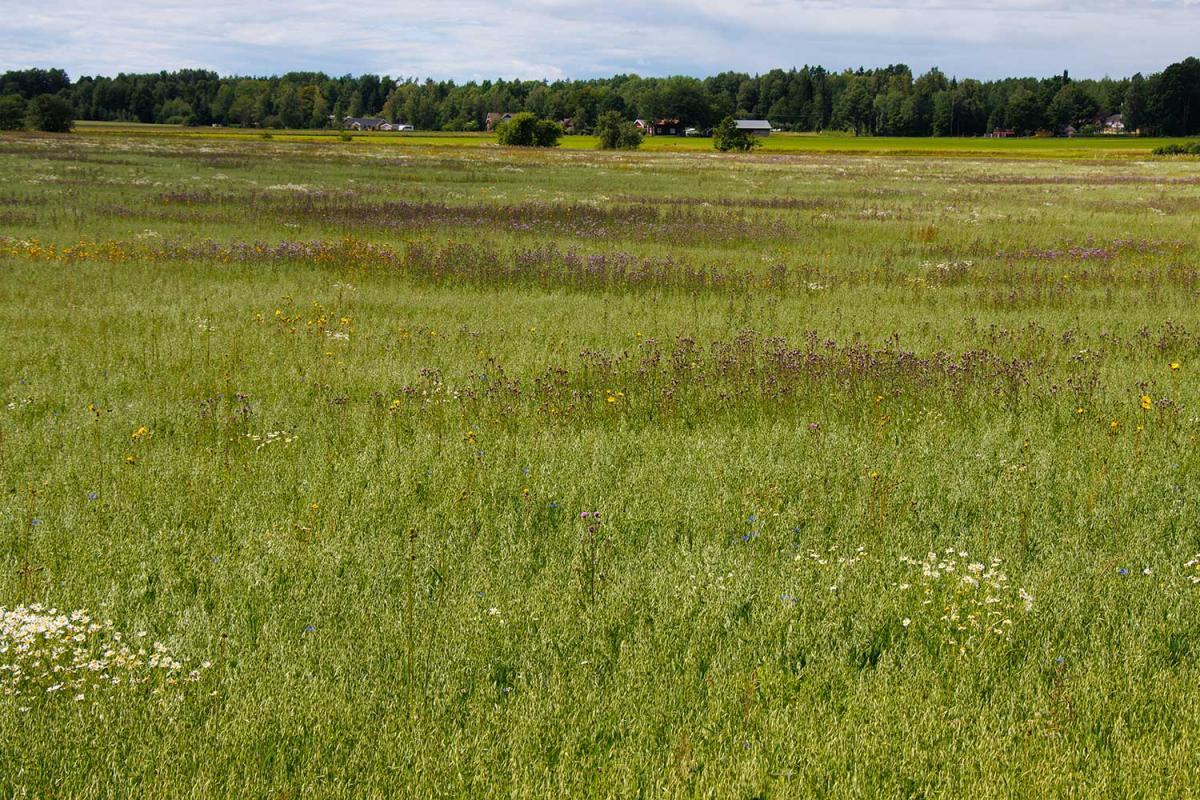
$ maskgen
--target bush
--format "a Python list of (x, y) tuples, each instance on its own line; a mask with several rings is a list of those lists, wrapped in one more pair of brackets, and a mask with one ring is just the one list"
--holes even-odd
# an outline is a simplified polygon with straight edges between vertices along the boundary
[(18, 130), (24, 127), (26, 112), (26, 103), (21, 96), (14, 94), (0, 96), (0, 130)]
[(194, 120), (194, 114), (192, 106), (186, 101), (181, 98), (174, 98), (165, 102), (160, 108), (157, 114), (159, 121), (167, 124), (184, 125), (192, 125)]
[(749, 133), (738, 129), (735, 120), (728, 115), (718, 124), (713, 133), (714, 147), (718, 150), (724, 152), (733, 151), (746, 152), (761, 145), (761, 141)]
[(522, 111), (497, 127), (498, 142), (502, 145), (511, 146), (527, 146), (552, 147), (558, 145), (558, 140), (563, 134), (563, 129), (559, 124), (549, 120), (540, 120), (531, 113)]
[(27, 119), (28, 125), (35, 130), (47, 132), (68, 132), (72, 130), (74, 125), (74, 109), (68, 101), (58, 95), (44, 94), (33, 99), (28, 108)]
[(564, 129), (559, 123), (549, 120), (538, 120), (535, 126), (534, 141), (535, 145), (541, 147), (553, 147), (558, 145), (558, 140), (564, 133)]
[(598, 148), (603, 149), (637, 149), (642, 142), (642, 135), (639, 129), (631, 122), (625, 120), (619, 112), (609, 111), (600, 115), (594, 131), (599, 138)]

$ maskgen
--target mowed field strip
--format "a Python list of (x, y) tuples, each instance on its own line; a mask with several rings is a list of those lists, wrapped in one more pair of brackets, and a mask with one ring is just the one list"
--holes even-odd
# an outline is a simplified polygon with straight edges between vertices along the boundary
[(1150, 157), (1160, 140), (894, 140), (775, 135), (750, 156), (715, 155), (708, 140), (648, 140), (639, 153), (598, 152), (575, 136), (553, 151), (504, 149), (472, 137), (325, 136), (80, 125), (76, 134), (0, 136), (0, 685), (0, 797), (447, 797), (1166, 796), (1190, 794), (1200, 775), (1200, 523), (1199, 161)]

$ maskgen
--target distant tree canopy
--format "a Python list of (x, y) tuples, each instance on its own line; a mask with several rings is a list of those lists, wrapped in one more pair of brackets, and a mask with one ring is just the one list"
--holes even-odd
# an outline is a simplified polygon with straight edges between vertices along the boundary
[(1072, 80), (1066, 73), (1048, 78), (1011, 78), (989, 81), (949, 78), (935, 68), (916, 77), (905, 64), (837, 73), (809, 66), (754, 75), (729, 71), (703, 79), (681, 76), (658, 78), (623, 75), (591, 80), (452, 82), (370, 75), (333, 77), (317, 72), (294, 72), (272, 77), (222, 77), (205, 69), (70, 79), (61, 69), (13, 71), (0, 75), (0, 97), (15, 96), (27, 103), (44, 94), (62, 97), (72, 105), (75, 119), (302, 128), (338, 127), (345, 116), (376, 116), (428, 130), (484, 131), (488, 112), (527, 112), (543, 120), (571, 119), (576, 130), (596, 130), (602, 115), (616, 113), (623, 119), (679, 119), (683, 127), (710, 128), (725, 116), (766, 119), (786, 130), (809, 131), (835, 129), (875, 135), (940, 136), (980, 135), (1002, 127), (1022, 133), (1098, 124), (1107, 115), (1123, 113), (1127, 129), (1175, 135), (1200, 134), (1200, 59), (1188, 58), (1152, 75), (1124, 79)]

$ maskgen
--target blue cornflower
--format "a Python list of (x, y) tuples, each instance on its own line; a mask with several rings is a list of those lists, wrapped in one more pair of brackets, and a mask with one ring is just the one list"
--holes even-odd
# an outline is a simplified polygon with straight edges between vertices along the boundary
[(31, 525), (36, 527), (37, 526), (41, 525), (41, 520), (38, 518), (33, 518), (31, 521)]
[(98, 494), (93, 491), (88, 493), (87, 497), (89, 501), (94, 501), (98, 498)]
[(317, 629), (315, 625), (309, 624), (304, 627), (303, 632), (306, 633), (314, 633)]
[(1118, 574), (1123, 577), (1129, 575), (1129, 571), (1126, 567), (1122, 567), (1118, 569)]

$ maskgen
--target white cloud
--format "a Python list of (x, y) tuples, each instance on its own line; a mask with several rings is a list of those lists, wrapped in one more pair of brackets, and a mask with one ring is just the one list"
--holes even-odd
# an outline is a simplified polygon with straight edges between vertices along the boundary
[(263, 2), (165, 0), (67, 0), (34, 6), (26, 0), (0, 0), (0, 69), (62, 65), (72, 76), (199, 66), (229, 73), (263, 74), (318, 69), (335, 74), (370, 71), (402, 76), (558, 78), (637, 72), (644, 75), (709, 74), (728, 68), (753, 72), (808, 63), (836, 69), (903, 62), (920, 71), (934, 65), (959, 76), (1045, 75), (1067, 69), (1079, 77), (1151, 72), (1200, 50), (1200, 0), (1010, 0), (1003, 2), (944, 0), (752, 0), (733, 5), (724, 0), (529, 0), (523, 2), (408, 0), (400, 4), (382, 0)]

